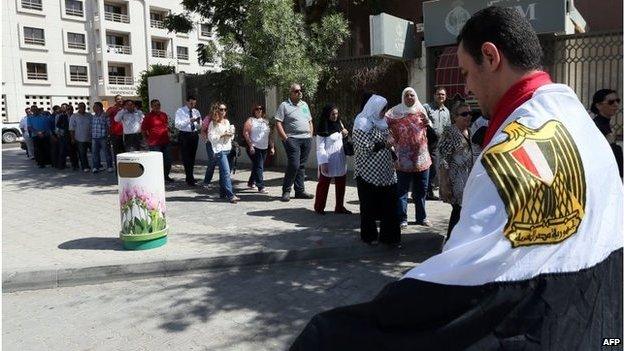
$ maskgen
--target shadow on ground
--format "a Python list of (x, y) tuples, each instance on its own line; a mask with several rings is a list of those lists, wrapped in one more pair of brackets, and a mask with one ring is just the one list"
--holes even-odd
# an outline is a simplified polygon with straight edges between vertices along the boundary
[(124, 251), (122, 244), (119, 238), (92, 237), (77, 239), (65, 242), (57, 246), (59, 249), (68, 250), (103, 250)]

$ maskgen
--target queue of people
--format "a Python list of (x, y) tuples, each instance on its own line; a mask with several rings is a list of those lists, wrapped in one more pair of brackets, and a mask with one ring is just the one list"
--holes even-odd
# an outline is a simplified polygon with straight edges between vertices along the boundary
[[(308, 104), (302, 100), (301, 85), (292, 84), (288, 99), (280, 104), (275, 114), (276, 127), (271, 129), (264, 105), (254, 105), (242, 128), (247, 153), (252, 163), (247, 187), (267, 195), (263, 172), (266, 156), (275, 154), (274, 131), (281, 140), (288, 158), (282, 185), (281, 201), (290, 201), (293, 186), (295, 199), (314, 199), (313, 210), (324, 216), (330, 184), (334, 181), (336, 198), (334, 212), (338, 214), (352, 214), (345, 206), (348, 156), (353, 156), (355, 178), (360, 206), (361, 241), (373, 245), (380, 243), (401, 247), (401, 230), (408, 226), (408, 196), (410, 192), (414, 205), (416, 225), (430, 226), (425, 205), (427, 200), (437, 199), (430, 189), (439, 184), (440, 199), (452, 206), (447, 233), (447, 241), (460, 216), (464, 188), (471, 170), (483, 149), (488, 120), (484, 115), (474, 120), (469, 103), (459, 100), (449, 110), (446, 106), (446, 90), (440, 87), (435, 90), (435, 103), (422, 105), (414, 89), (406, 87), (401, 94), (401, 103), (389, 109), (385, 97), (368, 93), (363, 96), (360, 112), (355, 118), (352, 134), (348, 131), (340, 117), (339, 109), (333, 103), (324, 106), (315, 124)], [(69, 158), (72, 169), (95, 173), (105, 170), (113, 173), (115, 156), (122, 152), (140, 150), (156, 151), (163, 153), (164, 181), (171, 182), (170, 120), (157, 99), (150, 101), (150, 111), (146, 114), (132, 101), (116, 96), (114, 105), (104, 111), (102, 103), (94, 102), (93, 113), (87, 113), (85, 103), (78, 104), (76, 112), (69, 104), (54, 107), (51, 115), (32, 105), (20, 123), (26, 137), (27, 153), (42, 168), (49, 164), (64, 169)], [(203, 182), (204, 187), (211, 188), (215, 167), (219, 167), (219, 196), (234, 204), (240, 201), (232, 184), (230, 159), (236, 128), (229, 120), (226, 103), (216, 102), (204, 118), (196, 108), (197, 99), (190, 95), (175, 114), (174, 125), (178, 131), (186, 184), (196, 186), (194, 171), (197, 147), (200, 139), (205, 145), (207, 154), (207, 167)], [(595, 93), (590, 109), (596, 125), (610, 144), (622, 173), (622, 153), (609, 123), (619, 109), (620, 100), (614, 90), (602, 89)], [(305, 167), (315, 137), (318, 181), (315, 196), (305, 191)], [(90, 148), (92, 155), (90, 164), (87, 156)], [(102, 166), (102, 153), (106, 167)]]

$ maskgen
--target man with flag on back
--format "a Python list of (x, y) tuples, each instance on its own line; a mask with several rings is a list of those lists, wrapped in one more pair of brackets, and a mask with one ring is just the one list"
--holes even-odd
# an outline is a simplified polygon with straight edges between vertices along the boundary
[(467, 21), (458, 38), (458, 62), (469, 90), (475, 94), (483, 111), (491, 118), (484, 142), (484, 149), (470, 175), (465, 188), (461, 216), (442, 252), (408, 272), (404, 278), (388, 285), (371, 302), (338, 308), (316, 315), (293, 343), (292, 350), (591, 350), (601, 348), (603, 338), (622, 338), (622, 264), (624, 193), (612, 152), (573, 91), (568, 86), (552, 83), (548, 74), (541, 70), (542, 52), (537, 36), (526, 19), (513, 9), (490, 7), (476, 13)]

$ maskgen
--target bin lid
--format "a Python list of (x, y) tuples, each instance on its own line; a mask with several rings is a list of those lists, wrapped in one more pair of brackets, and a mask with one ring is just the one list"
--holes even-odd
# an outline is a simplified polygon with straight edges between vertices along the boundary
[(132, 162), (138, 162), (147, 161), (155, 159), (162, 158), (162, 153), (155, 151), (133, 151), (129, 152), (121, 153), (117, 155), (117, 161)]

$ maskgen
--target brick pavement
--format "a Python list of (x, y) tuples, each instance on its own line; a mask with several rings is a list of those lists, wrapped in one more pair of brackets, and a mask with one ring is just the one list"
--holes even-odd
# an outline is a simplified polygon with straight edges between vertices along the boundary
[[(2, 155), (2, 229), (3, 281), (12, 274), (36, 271), (150, 263), (160, 263), (193, 258), (220, 257), (273, 252), (288, 252), (293, 250), (362, 247), (359, 241), (359, 221), (356, 188), (350, 183), (346, 195), (347, 206), (355, 215), (339, 215), (331, 213), (321, 216), (312, 211), (313, 200), (292, 200), (288, 203), (280, 203), (282, 173), (273, 171), (266, 171), (268, 196), (244, 189), (249, 172), (245, 167), (235, 175), (234, 180), (241, 202), (233, 205), (218, 198), (218, 190), (185, 187), (180, 174), (173, 174), (179, 180), (172, 186), (167, 186), (167, 219), (170, 227), (169, 242), (163, 247), (145, 251), (124, 251), (118, 238), (119, 222), (116, 174), (86, 174), (69, 170), (39, 169), (19, 150), (3, 150)], [(438, 202), (429, 202), (427, 206), (433, 229), (410, 225), (403, 236), (406, 245), (424, 245), (428, 251), (439, 250), (441, 239), (436, 233), (444, 233), (451, 206)], [(308, 192), (314, 193), (316, 182), (306, 181)], [(333, 210), (333, 189), (330, 189), (328, 209)], [(204, 167), (196, 167), (196, 177), (202, 180)], [(422, 238), (434, 239), (435, 243), (422, 244)], [(413, 208), (410, 204), (410, 220), (413, 220)]]

